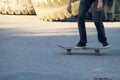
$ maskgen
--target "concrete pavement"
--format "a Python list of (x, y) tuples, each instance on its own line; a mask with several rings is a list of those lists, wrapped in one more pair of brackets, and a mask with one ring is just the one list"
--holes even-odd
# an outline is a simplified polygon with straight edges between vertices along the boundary
[[(102, 56), (96, 56), (94, 55), (94, 51), (73, 51), (73, 55), (66, 55), (64, 50), (57, 47), (55, 45), (60, 44), (66, 46), (71, 46), (75, 45), (78, 41), (79, 39), (77, 27), (77, 23), (75, 22), (44, 22), (37, 19), (36, 16), (16, 16), (0, 15), (0, 80), (120, 80), (120, 49), (120, 34), (120, 22), (106, 22), (104, 23), (108, 40), (111, 46), (109, 49), (103, 50), (101, 52)], [(96, 46), (98, 47), (102, 45), (97, 41), (97, 39), (96, 30), (93, 23), (92, 22), (88, 22), (86, 23), (87, 27), (88, 41), (88, 46)]]

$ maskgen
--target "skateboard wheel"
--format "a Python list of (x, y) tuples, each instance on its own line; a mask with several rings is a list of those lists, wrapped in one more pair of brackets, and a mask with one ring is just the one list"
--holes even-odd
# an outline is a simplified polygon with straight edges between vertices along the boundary
[(71, 55), (71, 49), (67, 49), (67, 55)]
[(96, 54), (96, 55), (100, 55), (100, 51), (101, 50), (97, 49), (95, 50), (94, 50)]

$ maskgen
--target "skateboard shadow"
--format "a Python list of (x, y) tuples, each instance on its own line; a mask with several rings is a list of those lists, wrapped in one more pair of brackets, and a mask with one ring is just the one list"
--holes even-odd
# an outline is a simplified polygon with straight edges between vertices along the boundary
[(104, 56), (108, 54), (106, 54), (100, 53), (99, 55), (95, 53), (91, 53), (93, 52), (89, 53), (83, 52), (79, 53), (75, 52), (70, 53), (72, 54), (68, 54), (64, 53), (64, 54), (69, 55), (78, 55), (87, 56), (85, 55), (92, 56)]
[(73, 53), (69, 54), (64, 53), (64, 55), (76, 55), (87, 56), (120, 56), (120, 53), (101, 53), (98, 55), (97, 54), (93, 52), (94, 53), (90, 52), (80, 52), (82, 53), (76, 52), (71, 52)]

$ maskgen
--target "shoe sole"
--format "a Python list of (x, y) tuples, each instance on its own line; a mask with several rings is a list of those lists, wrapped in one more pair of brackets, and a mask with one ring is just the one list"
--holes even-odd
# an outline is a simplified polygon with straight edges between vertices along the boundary
[(110, 46), (109, 44), (108, 46), (104, 46), (103, 48), (109, 48)]

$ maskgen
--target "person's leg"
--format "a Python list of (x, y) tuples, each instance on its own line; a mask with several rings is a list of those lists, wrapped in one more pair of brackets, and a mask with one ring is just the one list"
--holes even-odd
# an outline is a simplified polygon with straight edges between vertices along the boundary
[[(98, 37), (98, 41), (103, 44), (107, 44), (107, 39), (105, 33), (105, 31), (102, 19), (103, 14), (103, 10), (101, 11), (97, 11), (97, 8), (98, 0), (94, 0), (94, 19), (93, 17), (94, 21), (97, 31)], [(104, 2), (104, 0), (103, 0), (103, 4)]]
[(80, 38), (80, 43), (79, 41), (78, 45), (81, 44), (86, 44), (87, 42), (86, 30), (85, 25), (85, 19), (86, 13), (91, 5), (93, 1), (94, 0), (81, 0), (80, 3), (78, 17), (78, 26)]

